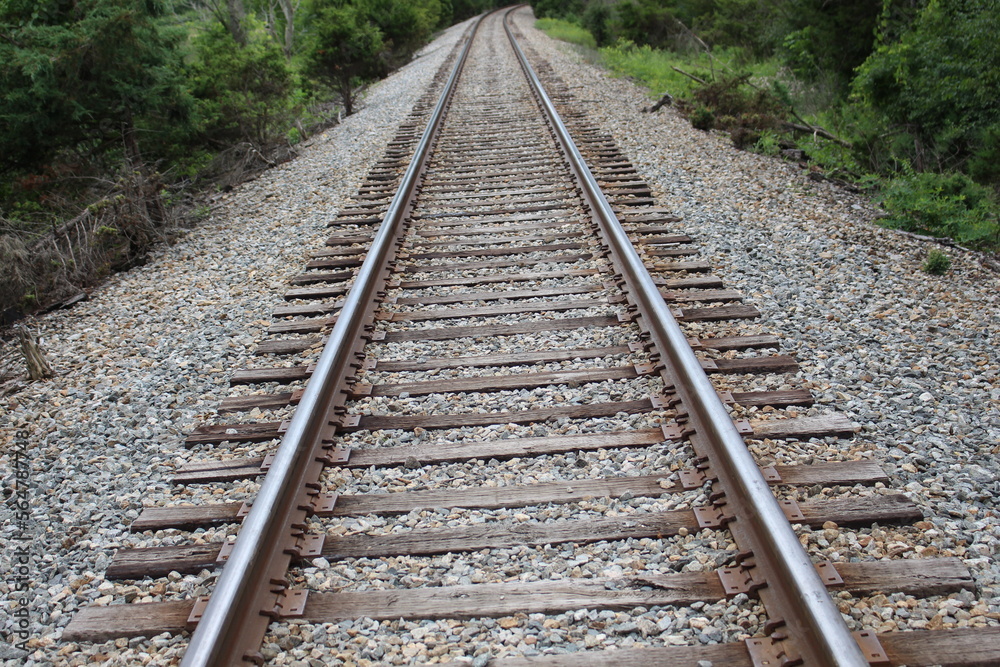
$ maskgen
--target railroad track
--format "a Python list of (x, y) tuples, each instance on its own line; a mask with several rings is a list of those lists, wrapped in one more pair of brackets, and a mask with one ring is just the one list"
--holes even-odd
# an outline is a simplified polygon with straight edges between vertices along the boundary
[[(1000, 641), (994, 629), (878, 633), (844, 623), (842, 605), (873, 594), (940, 595), (973, 588), (972, 576), (957, 559), (820, 561), (804, 550), (792, 524), (828, 531), (924, 518), (902, 494), (870, 488), (889, 479), (867, 460), (785, 464), (784, 444), (854, 436), (850, 421), (812, 405), (812, 395), (789, 384), (796, 360), (774, 352), (779, 340), (759, 330), (758, 314), (698, 260), (691, 238), (673, 232), (671, 212), (661, 209), (614, 142), (572, 105), (566, 88), (536, 61), (538, 77), (499, 12), (486, 17), (417, 105), (349, 207), (330, 223), (336, 230), (288, 290), (257, 353), (270, 362), (232, 375), (241, 393), (223, 401), (220, 420), (197, 428), (185, 441), (206, 457), (177, 470), (176, 482), (215, 501), (147, 508), (131, 527), (159, 544), (119, 550), (106, 574), (158, 597), (156, 602), (88, 607), (74, 618), (62, 639), (77, 642), (191, 631), (185, 665), (264, 663), (309, 648), (320, 661), (441, 661), (465, 657), (492, 664), (723, 664), (727, 665), (994, 664), (1000, 661)], [(221, 572), (206, 597), (164, 596), (162, 584), (206, 572)], [(510, 630), (535, 624), (549, 633), (528, 633), (509, 646)], [(558, 656), (568, 640), (589, 650)]]

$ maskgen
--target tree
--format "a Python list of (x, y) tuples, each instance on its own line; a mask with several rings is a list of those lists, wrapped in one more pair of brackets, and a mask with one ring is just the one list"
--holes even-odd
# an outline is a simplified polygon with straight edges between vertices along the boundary
[(348, 115), (353, 114), (354, 90), (365, 82), (376, 78), (383, 68), (379, 58), (384, 46), (382, 32), (367, 20), (357, 6), (346, 5), (341, 7), (329, 6), (314, 9), (310, 22), (312, 30), (310, 34), (311, 43), (305, 54), (307, 72), (327, 82), (338, 94)]
[(99, 154), (123, 143), (134, 150), (134, 130), (138, 117), (158, 116), (167, 124), (186, 119), (191, 103), (180, 77), (180, 60), (175, 48), (177, 39), (161, 30), (154, 20), (161, 7), (155, 0), (79, 0), (74, 3), (49, 0), (36, 2), (8, 2), (0, 6), (0, 144), (3, 148), (1, 168), (31, 168), (49, 162), (59, 151), (71, 148)]
[(590, 32), (598, 46), (605, 46), (613, 42), (611, 25), (613, 16), (612, 8), (605, 2), (599, 0), (596, 2), (591, 2), (587, 7), (582, 16), (582, 24), (584, 28)]
[(670, 48), (672, 44), (672, 36), (678, 31), (679, 27), (672, 11), (661, 3), (654, 0), (627, 0), (617, 6), (619, 29), (619, 34), (626, 39), (640, 45), (647, 44), (656, 48)]
[(538, 18), (556, 18), (567, 19), (577, 17), (583, 12), (586, 5), (586, 0), (532, 0), (533, 11)]
[(383, 56), (385, 68), (380, 74), (384, 75), (408, 62), (414, 52), (427, 41), (438, 22), (441, 14), (441, 5), (439, 0), (354, 0), (362, 17), (371, 24), (378, 28), (383, 40)]
[[(446, 0), (442, 4), (442, 16), (439, 26), (444, 27), (466, 19), (486, 10), (496, 7), (499, 3), (495, 0)], [(451, 10), (449, 14), (447, 6), (450, 3)]]
[(784, 51), (800, 76), (811, 80), (824, 72), (833, 73), (841, 89), (845, 89), (855, 70), (868, 57), (875, 45), (875, 33), (881, 11), (879, 3), (868, 0), (841, 0), (834, 2), (819, 0), (791, 0), (785, 3), (787, 10), (783, 13)]
[(292, 86), (292, 75), (286, 60), (277, 45), (258, 30), (256, 38), (251, 35), (246, 45), (240, 48), (231, 35), (216, 24), (195, 39), (196, 59), (190, 66), (190, 84), (200, 112), (201, 130), (208, 141), (223, 146), (239, 141), (249, 141), (257, 146), (265, 146), (271, 142), (287, 109)]

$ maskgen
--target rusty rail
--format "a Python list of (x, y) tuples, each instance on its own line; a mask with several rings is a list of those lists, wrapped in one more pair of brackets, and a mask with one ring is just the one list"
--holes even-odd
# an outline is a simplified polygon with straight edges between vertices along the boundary
[(295, 526), (305, 519), (306, 512), (301, 507), (309, 480), (318, 480), (323, 464), (316, 458), (337, 428), (345, 396), (346, 380), (357, 360), (355, 353), (364, 342), (362, 336), (397, 249), (402, 223), (411, 208), (416, 186), (480, 24), (482, 17), (475, 22), (396, 194), (392, 200), (334, 326), (294, 416), (280, 444), (271, 467), (240, 530), (239, 536), (192, 636), (182, 664), (186, 667), (210, 667), (263, 661), (257, 651), (270, 619), (266, 611), (284, 605), (285, 575), (295, 543)]
[[(691, 441), (698, 454), (706, 457), (725, 494), (716, 506), (744, 551), (750, 551), (758, 571), (749, 576), (765, 587), (759, 590), (775, 629), (787, 624), (795, 648), (808, 665), (853, 666), (861, 667), (869, 664), (827, 592), (826, 587), (798, 539), (723, 404), (610, 205), (511, 31), (508, 11), (503, 24), (522, 67), (585, 196), (612, 253), (612, 260), (628, 285), (629, 298), (636, 305), (656, 351), (665, 356), (663, 376), (668, 387), (672, 386), (687, 414), (687, 424), (693, 432)], [(779, 643), (788, 636), (780, 630), (772, 634), (772, 640)]]

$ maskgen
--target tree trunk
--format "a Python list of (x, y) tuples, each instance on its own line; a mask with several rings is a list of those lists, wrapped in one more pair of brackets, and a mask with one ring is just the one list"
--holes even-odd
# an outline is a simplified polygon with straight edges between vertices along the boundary
[(294, 44), (294, 25), (295, 7), (292, 3), (292, 0), (278, 0), (285, 18), (284, 52), (287, 58), (291, 58)]
[(31, 381), (52, 377), (54, 373), (44, 354), (37, 343), (36, 337), (25, 327), (19, 327), (17, 329), (23, 355), (25, 359), (29, 377)]
[(241, 46), (245, 46), (247, 42), (247, 38), (244, 23), (246, 15), (245, 7), (242, 0), (226, 0), (228, 12), (227, 15), (227, 28), (234, 40)]
[(350, 77), (345, 78), (347, 79), (342, 78), (340, 83), (339, 90), (344, 107), (345, 115), (349, 116), (353, 114), (353, 89), (351, 85)]

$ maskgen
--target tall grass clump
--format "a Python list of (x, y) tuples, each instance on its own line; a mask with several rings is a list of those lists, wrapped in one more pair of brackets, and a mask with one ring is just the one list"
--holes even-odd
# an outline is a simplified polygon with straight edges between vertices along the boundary
[(536, 28), (546, 33), (549, 37), (581, 46), (591, 49), (596, 49), (597, 45), (593, 36), (589, 31), (577, 24), (566, 20), (554, 18), (543, 18), (536, 21)]
[(655, 93), (669, 92), (676, 97), (690, 93), (696, 84), (692, 79), (676, 71), (674, 67), (681, 67), (687, 63), (675, 53), (652, 48), (648, 45), (637, 45), (628, 41), (620, 41), (614, 45), (601, 49), (601, 56), (605, 66), (615, 74), (636, 79)]
[(620, 40), (613, 45), (602, 48), (600, 52), (604, 65), (616, 75), (635, 79), (648, 87), (652, 93), (658, 95), (668, 91), (674, 97), (690, 96), (701, 87), (718, 79), (739, 76), (762, 82), (777, 75), (778, 66), (775, 61), (745, 62), (744, 54), (738, 49), (714, 49), (711, 54), (702, 51), (692, 50), (680, 52), (657, 49), (647, 45), (639, 45), (627, 40)]

